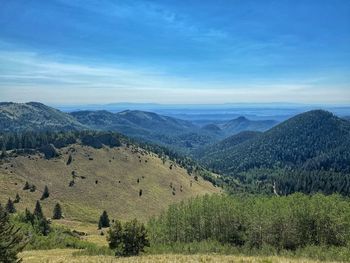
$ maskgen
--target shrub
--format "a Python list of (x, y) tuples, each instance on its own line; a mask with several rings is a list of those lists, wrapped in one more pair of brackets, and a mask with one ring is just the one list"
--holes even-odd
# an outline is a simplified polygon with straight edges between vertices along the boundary
[(120, 221), (116, 221), (112, 226), (108, 232), (108, 236), (107, 239), (109, 243), (109, 247), (114, 250), (116, 255), (123, 256), (133, 256), (137, 255), (141, 252), (144, 252), (144, 248), (150, 245), (148, 240), (147, 233), (145, 226), (141, 223), (134, 219), (134, 220), (127, 222), (123, 226)]

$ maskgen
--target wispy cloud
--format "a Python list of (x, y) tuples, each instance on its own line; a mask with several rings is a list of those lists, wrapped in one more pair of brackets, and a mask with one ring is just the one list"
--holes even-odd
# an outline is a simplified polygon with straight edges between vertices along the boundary
[(272, 82), (265, 80), (245, 80), (241, 82), (233, 81), (207, 81), (199, 79), (184, 78), (154, 69), (140, 68), (135, 68), (119, 65), (92, 65), (58, 61), (51, 58), (46, 58), (32, 52), (0, 52), (0, 92), (1, 100), (23, 101), (36, 100), (51, 103), (102, 103), (126, 101), (133, 102), (187, 103), (215, 103), (260, 101), (261, 102), (286, 101), (303, 102), (326, 102), (331, 103), (346, 102), (350, 95), (350, 89), (338, 88), (315, 88), (312, 84), (320, 79), (305, 81), (279, 80)]

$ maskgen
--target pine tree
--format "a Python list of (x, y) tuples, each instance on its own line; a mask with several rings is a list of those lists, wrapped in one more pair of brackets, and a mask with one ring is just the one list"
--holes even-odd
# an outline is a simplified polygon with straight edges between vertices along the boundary
[(61, 207), (59, 203), (57, 203), (54, 208), (53, 213), (53, 217), (51, 218), (56, 219), (61, 219), (62, 217), (62, 211)]
[(110, 225), (110, 221), (108, 215), (106, 211), (103, 211), (102, 215), (100, 217), (98, 225), (99, 229), (106, 227), (109, 227)]
[(41, 205), (39, 201), (37, 201), (36, 204), (33, 214), (33, 224), (36, 229), (42, 234), (46, 236), (47, 235), (48, 235), (50, 231), (50, 227), (49, 222), (43, 214)]
[(19, 262), (17, 255), (20, 251), (24, 248), (25, 244), (23, 240), (23, 236), (19, 234), (19, 229), (15, 229), (14, 225), (10, 224), (9, 217), (4, 208), (0, 205), (0, 262), (12, 263), (13, 262)]
[(6, 206), (6, 211), (9, 213), (15, 213), (16, 211), (13, 201), (9, 198), (7, 203)]
[(36, 204), (33, 214), (35, 216), (39, 218), (44, 218), (44, 215), (43, 214), (41, 205), (39, 201), (37, 201)]
[(41, 199), (42, 200), (43, 200), (49, 197), (49, 191), (47, 186), (45, 186)]
[(25, 210), (24, 216), (24, 220), (26, 223), (30, 223), (33, 224), (34, 222), (34, 216), (28, 209), (27, 207)]
[(66, 165), (70, 165), (72, 161), (72, 155), (70, 154), (67, 161)]
[(23, 189), (23, 190), (27, 190), (30, 189), (30, 185), (29, 185), (28, 181), (26, 181), (24, 186)]
[(35, 185), (31, 185), (30, 188), (30, 192), (35, 192), (36, 190), (36, 186)]
[(17, 193), (15, 198), (14, 203), (19, 203), (21, 199), (18, 193)]

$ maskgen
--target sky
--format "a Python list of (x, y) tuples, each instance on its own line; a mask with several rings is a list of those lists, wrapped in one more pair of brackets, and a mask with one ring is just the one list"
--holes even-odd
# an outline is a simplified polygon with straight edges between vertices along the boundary
[(296, 103), (350, 104), (350, 1), (346, 0), (263, 0), (217, 0), (213, 1), (197, 0), (152, 1), (124, 0), (0, 0), (0, 101), (13, 101), (17, 102), (36, 101), (51, 104), (98, 104), (124, 102), (142, 103), (191, 104), (291, 102)]

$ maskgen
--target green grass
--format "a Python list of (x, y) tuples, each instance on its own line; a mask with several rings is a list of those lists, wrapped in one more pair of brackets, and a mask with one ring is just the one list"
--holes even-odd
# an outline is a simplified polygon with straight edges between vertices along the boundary
[[(198, 195), (222, 191), (200, 178), (198, 182), (183, 169), (175, 165), (169, 170), (170, 162), (168, 161), (164, 164), (157, 156), (134, 149), (125, 147), (96, 149), (79, 145), (72, 145), (60, 150), (61, 156), (55, 159), (45, 160), (40, 155), (20, 156), (11, 159), (7, 162), (0, 165), (0, 202), (4, 204), (9, 197), (13, 199), (17, 193), (22, 197), (21, 201), (15, 207), (22, 212), (27, 207), (32, 211), (36, 201), (40, 198), (45, 185), (49, 187), (50, 197), (42, 202), (44, 212), (47, 217), (51, 217), (54, 205), (58, 202), (62, 205), (64, 214), (67, 219), (93, 223), (97, 222), (99, 216), (103, 210), (107, 210), (111, 218), (122, 220), (129, 220), (135, 218), (145, 221), (151, 216), (158, 214), (170, 204)], [(21, 189), (26, 181), (37, 186), (37, 191), (33, 193)], [(72, 178), (72, 171), (76, 172), (78, 177), (73, 187), (68, 186)], [(70, 165), (65, 165), (68, 159), (70, 147), (76, 150), (72, 152), (73, 160)], [(170, 187), (171, 182), (176, 189), (174, 196)], [(143, 195), (139, 196), (139, 189), (143, 189)], [(80, 175), (87, 178), (81, 180)]]

